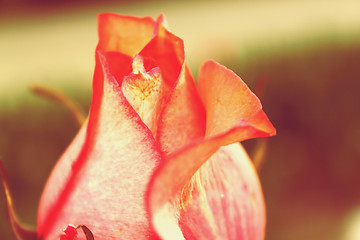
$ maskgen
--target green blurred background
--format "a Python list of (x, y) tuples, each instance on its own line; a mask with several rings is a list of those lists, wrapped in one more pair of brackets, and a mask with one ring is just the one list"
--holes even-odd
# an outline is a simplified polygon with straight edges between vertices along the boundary
[[(86, 112), (90, 106), (91, 86), (94, 63), (94, 49), (97, 41), (96, 24), (96, 14), (102, 12), (113, 12), (141, 16), (156, 16), (161, 12), (165, 12), (172, 31), (185, 40), (187, 60), (195, 77), (201, 62), (208, 58), (212, 58), (232, 69), (253, 89), (258, 79), (267, 79), (265, 91), (261, 97), (265, 111), (277, 129), (277, 136), (268, 140), (268, 148), (263, 165), (259, 172), (267, 205), (267, 240), (301, 240), (305, 239), (334, 240), (360, 240), (360, 125), (360, 1), (321, 0), (307, 1), (292, 0), (250, 1), (108, 1), (90, 1), (0, 0), (0, 155), (4, 160), (17, 212), (24, 221), (35, 225), (37, 207), (42, 189), (49, 174), (56, 161), (77, 132), (78, 127), (64, 108), (30, 93), (29, 87), (34, 84), (48, 86), (65, 92)], [(6, 219), (4, 193), (0, 190), (0, 240), (12, 239)], [(250, 140), (243, 143), (251, 155), (255, 150), (256, 140)]]

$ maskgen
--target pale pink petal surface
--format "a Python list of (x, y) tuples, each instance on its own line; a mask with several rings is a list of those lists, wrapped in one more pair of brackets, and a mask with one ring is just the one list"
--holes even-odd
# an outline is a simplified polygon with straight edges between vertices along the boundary
[[(92, 107), (90, 114), (85, 143), (78, 156), (64, 155), (60, 162), (67, 161), (63, 163), (64, 168), (57, 167), (52, 176), (61, 175), (69, 179), (65, 184), (59, 183), (66, 188), (58, 194), (53, 192), (57, 185), (56, 179), (50, 178), (48, 185), (43, 196), (44, 201), (55, 197), (54, 204), (49, 206), (41, 204), (39, 211), (38, 234), (45, 239), (56, 239), (60, 229), (65, 228), (69, 224), (77, 225), (82, 224), (88, 226), (98, 239), (107, 239), (109, 235), (115, 238), (125, 238), (146, 239), (151, 235), (147, 215), (143, 206), (143, 195), (145, 191), (147, 182), (160, 157), (156, 144), (149, 129), (144, 125), (139, 117), (125, 99), (117, 82), (110, 72), (104, 57), (99, 55), (103, 73), (103, 91), (97, 94), (102, 96), (100, 103), (92, 105), (100, 107), (95, 111)], [(99, 115), (93, 116), (94, 111)]]

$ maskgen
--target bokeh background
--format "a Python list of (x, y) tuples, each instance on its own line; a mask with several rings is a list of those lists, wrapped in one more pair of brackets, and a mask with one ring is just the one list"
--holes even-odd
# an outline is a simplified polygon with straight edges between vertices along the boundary
[[(94, 65), (94, 50), (97, 41), (96, 24), (96, 13), (106, 12), (155, 17), (161, 12), (165, 13), (173, 32), (184, 39), (188, 62), (195, 77), (200, 63), (208, 58), (212, 58), (232, 69), (254, 90), (257, 82), (267, 80), (261, 98), (265, 111), (277, 129), (277, 136), (267, 140), (268, 146), (263, 164), (259, 171), (267, 206), (267, 240), (301, 240), (305, 239), (330, 240), (355, 240), (360, 239), (360, 33), (360, 0), (278, 0), (260, 1), (100, 1), (0, 0), (0, 155), (4, 161), (16, 210), (23, 221), (35, 225), (38, 202), (46, 180), (56, 161), (77, 132), (78, 127), (64, 107), (36, 96), (29, 91), (31, 85), (38, 84), (51, 87), (66, 93), (87, 113), (90, 103), (92, 74)], [(0, 239), (12, 240), (6, 218), (3, 187), (0, 187)], [(243, 143), (252, 156), (256, 150), (257, 140), (250, 140)]]

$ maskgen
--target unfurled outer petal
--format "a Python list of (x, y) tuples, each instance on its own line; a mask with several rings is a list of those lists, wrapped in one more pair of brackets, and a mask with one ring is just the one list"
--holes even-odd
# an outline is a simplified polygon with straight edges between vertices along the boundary
[(54, 170), (47, 184), (41, 200), (38, 217), (38, 232), (40, 239), (56, 239), (64, 228), (70, 224), (75, 225), (86, 225), (94, 235), (96, 239), (109, 239), (109, 235), (114, 239), (148, 239), (152, 235), (147, 214), (144, 208), (144, 193), (152, 171), (159, 161), (160, 157), (156, 143), (150, 131), (143, 123), (138, 115), (128, 103), (123, 95), (117, 82), (109, 71), (109, 67), (104, 56), (99, 51), (94, 78), (95, 85), (88, 123), (80, 132), (78, 137), (63, 156)]
[(182, 192), (187, 194), (183, 196), (184, 206), (180, 213), (180, 226), (186, 239), (208, 240), (213, 239), (252, 240), (259, 240), (264, 239), (265, 221), (265, 208), (260, 184), (256, 173), (251, 161), (244, 150), (237, 142), (228, 146), (222, 147), (203, 165)]
[(207, 119), (206, 124), (206, 136), (212, 136), (223, 132), (242, 122), (243, 122), (265, 132), (270, 136), (274, 136), (276, 132), (274, 128), (263, 111), (260, 101), (250, 90), (244, 82), (234, 73), (230, 70), (210, 59), (201, 66), (198, 79), (198, 86), (200, 94), (205, 106)]
[(265, 222), (264, 217), (265, 212), (260, 185), (249, 159), (243, 150), (237, 144), (223, 148), (218, 151), (220, 147), (251, 138), (271, 136), (275, 134), (275, 130), (262, 110), (260, 101), (234, 73), (222, 66), (212, 61), (208, 61), (202, 66), (199, 76), (199, 90), (206, 109), (206, 137), (193, 142), (166, 157), (152, 177), (148, 190), (148, 206), (154, 228), (162, 239), (217, 239), (263, 239)]
[[(234, 127), (226, 132), (209, 138), (203, 139), (193, 142), (176, 152), (167, 156), (165, 160), (154, 173), (149, 186), (147, 196), (147, 202), (153, 226), (162, 239), (183, 239), (182, 232), (177, 223), (179, 219), (182, 209), (186, 209), (187, 204), (191, 205), (191, 197), (186, 197), (192, 195), (192, 189), (187, 187), (193, 181), (193, 177), (207, 160), (222, 146), (228, 145), (237, 141), (241, 141), (246, 139), (250, 136), (268, 136), (268, 134), (250, 126), (243, 124)], [(216, 174), (217, 170), (208, 169), (213, 172), (208, 176), (222, 181), (211, 174)], [(215, 219), (215, 221), (224, 221), (224, 219)], [(232, 179), (239, 182), (242, 179)], [(215, 211), (220, 211), (220, 209), (212, 209)], [(214, 193), (219, 195), (221, 194), (215, 191)], [(196, 214), (191, 216), (196, 218)], [(167, 230), (172, 228), (172, 232)], [(201, 227), (203, 223), (197, 226)], [(245, 161), (249, 161), (247, 157)], [(227, 171), (226, 167), (223, 171)]]

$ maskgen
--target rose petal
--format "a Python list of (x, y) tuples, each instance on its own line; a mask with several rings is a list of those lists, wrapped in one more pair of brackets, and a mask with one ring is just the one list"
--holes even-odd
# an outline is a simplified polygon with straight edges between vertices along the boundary
[(147, 58), (151, 58), (155, 60), (160, 68), (161, 74), (164, 80), (169, 86), (169, 87), (173, 87), (179, 77), (182, 66), (184, 62), (184, 45), (182, 40), (173, 34), (168, 31), (161, 23), (161, 21), (158, 21), (156, 28), (157, 31), (154, 36), (148, 44), (143, 48), (139, 54), (143, 57)]
[(130, 16), (125, 16), (112, 13), (98, 14), (98, 26), (99, 42), (97, 50), (106, 51), (114, 51), (122, 53), (133, 57), (142, 50), (144, 46), (149, 42), (152, 37), (155, 25), (155, 21), (150, 17), (141, 18)]
[(37, 218), (37, 232), (41, 234), (47, 230), (54, 220), (55, 215), (52, 217), (49, 213), (55, 209), (59, 203), (66, 199), (62, 196), (64, 191), (66, 191), (67, 185), (70, 181), (72, 176), (72, 166), (74, 162), (78, 159), (81, 152), (84, 147), (85, 138), (88, 125), (88, 120), (87, 120), (83, 125), (74, 139), (55, 166), (45, 186), (45, 189), (41, 196)]
[[(55, 169), (42, 197), (42, 204), (39, 210), (39, 226), (38, 230), (39, 236), (45, 239), (57, 239), (60, 230), (70, 224), (77, 225), (86, 225), (93, 233), (96, 239), (106, 239), (110, 236), (116, 239), (147, 239), (152, 233), (149, 227), (149, 223), (144, 206), (144, 195), (147, 183), (153, 170), (160, 158), (155, 141), (151, 133), (125, 99), (116, 80), (109, 71), (109, 67), (104, 56), (98, 53), (94, 82), (100, 83), (103, 79), (103, 86), (99, 85), (94, 90), (88, 125), (84, 144), (79, 155), (68, 156), (64, 155), (60, 161), (59, 166)], [(54, 189), (59, 189), (53, 176), (58, 176), (62, 174), (70, 174), (63, 177), (67, 180), (64, 188), (60, 193), (52, 195)], [(54, 198), (50, 206), (43, 204)]]
[[(182, 40), (171, 33), (163, 26), (164, 21), (164, 16), (160, 15), (157, 21), (153, 38), (133, 60), (133, 72), (125, 77), (122, 84), (122, 89), (128, 101), (141, 117), (143, 121), (153, 132), (154, 137), (157, 136), (157, 129), (160, 121), (159, 117), (162, 112), (180, 79), (190, 74), (184, 69), (183, 74), (181, 71), (184, 61), (184, 48)], [(157, 70), (160, 69), (160, 77)]]
[(156, 138), (160, 143), (163, 151), (167, 153), (171, 152), (181, 147), (190, 140), (198, 137), (203, 136), (204, 130), (205, 116), (203, 107), (198, 95), (193, 79), (189, 70), (185, 63), (184, 45), (182, 40), (167, 30), (165, 16), (162, 14), (158, 17), (155, 29), (155, 36), (147, 46), (142, 50), (140, 54), (146, 57), (153, 58), (159, 65), (163, 79), (167, 83), (169, 90), (167, 95), (168, 100), (158, 122), (158, 130), (156, 134)]
[(264, 239), (265, 215), (265, 208), (260, 184), (255, 170), (249, 158), (243, 148), (237, 143), (221, 148), (203, 165), (187, 187), (184, 194), (188, 199), (183, 200), (185, 203), (180, 214), (180, 226), (186, 239), (246, 239), (257, 240)]
[[(264, 137), (275, 134), (275, 130), (261, 109), (260, 101), (250, 91), (244, 83), (234, 73), (210, 60), (201, 67), (199, 78), (199, 89), (206, 107), (207, 121), (207, 138), (194, 142), (166, 157), (154, 174), (148, 188), (147, 202), (153, 226), (160, 237), (164, 239), (184, 239), (182, 229), (187, 237), (191, 237), (192, 228), (187, 226), (193, 219), (194, 213), (190, 207), (188, 213), (180, 211), (183, 207), (198, 199), (186, 198), (194, 192), (191, 191), (187, 187), (193, 177), (204, 163), (222, 146), (255, 137)], [(218, 228), (212, 218), (213, 214), (208, 208), (204, 218), (200, 218), (197, 226), (203, 227), (197, 237), (201, 239), (222, 238), (229, 234), (226, 228)], [(216, 221), (225, 222), (229, 220), (220, 217), (225, 213), (222, 208), (215, 209)], [(202, 196), (217, 194), (220, 189), (202, 193)], [(235, 203), (232, 208), (249, 208), (247, 204), (239, 206)], [(251, 234), (252, 230), (242, 225), (245, 234)], [(244, 219), (252, 218), (252, 214), (244, 214)], [(182, 217), (181, 230), (178, 223), (180, 215)], [(261, 223), (261, 217), (253, 221)], [(221, 189), (225, 193), (232, 189)], [(234, 239), (242, 233), (235, 233)], [(263, 208), (260, 203), (259, 208), (261, 213)], [(212, 204), (220, 205), (215, 200)], [(233, 178), (238, 179), (241, 174)], [(210, 203), (205, 200), (206, 206)], [(237, 219), (240, 214), (235, 214)], [(217, 197), (211, 197), (212, 201)], [(212, 229), (216, 232), (210, 231)]]
[(161, 144), (161, 150), (167, 154), (171, 153), (187, 144), (194, 139), (204, 136), (205, 130), (205, 110), (196, 89), (195, 83), (188, 67), (184, 64), (178, 81), (176, 87), (173, 92), (170, 100), (166, 105), (158, 123), (157, 141)]
[(162, 13), (157, 17), (155, 26), (154, 31), (154, 35), (156, 35), (158, 31), (158, 29), (160, 25), (167, 29), (168, 31), (169, 29), (169, 25), (166, 18), (165, 14)]
[(161, 75), (159, 67), (155, 67), (150, 69), (146, 69), (146, 61), (139, 55), (137, 55), (133, 60), (132, 73), (124, 77), (121, 86), (121, 90), (129, 103), (139, 115), (144, 123), (145, 123), (155, 136), (157, 129), (159, 116), (166, 102), (170, 89), (164, 81)]
[[(110, 72), (115, 78), (119, 85), (121, 85), (123, 80), (124, 76), (128, 75), (131, 71), (131, 64), (133, 59), (130, 57), (124, 54), (117, 52), (107, 52), (102, 51), (98, 50), (105, 58), (108, 64), (108, 67)], [(102, 83), (100, 80), (100, 85), (102, 85)]]
[[(235, 142), (244, 140), (251, 136), (265, 137), (269, 134), (244, 123), (242, 123), (224, 133), (205, 139), (201, 139), (196, 142), (193, 142), (176, 152), (166, 157), (166, 160), (161, 163), (151, 179), (148, 189), (147, 196), (147, 202), (153, 226), (161, 238), (166, 239), (182, 239), (181, 231), (177, 223), (178, 219), (176, 219), (179, 214), (180, 208), (182, 204), (180, 200), (181, 192), (201, 166), (218, 150), (220, 146), (224, 146)], [(171, 236), (167, 229), (172, 229)]]
[(235, 73), (223, 66), (211, 60), (205, 62), (200, 69), (198, 80), (198, 84), (200, 95), (204, 103), (206, 110), (206, 115), (207, 119), (206, 124), (206, 136), (213, 136), (229, 129), (241, 122), (245, 122), (265, 132), (269, 133), (270, 136), (275, 135), (276, 132), (270, 121), (262, 110), (262, 106), (259, 100), (250, 90), (246, 85)]

